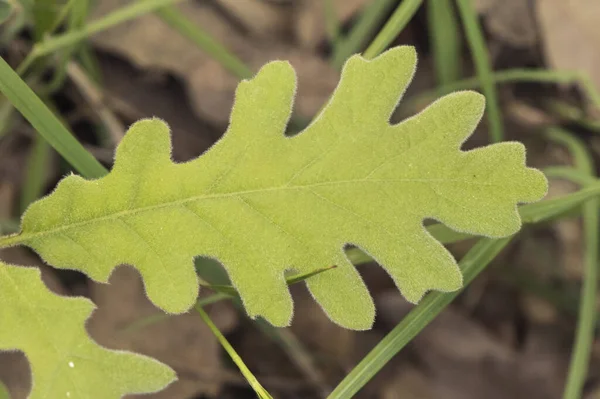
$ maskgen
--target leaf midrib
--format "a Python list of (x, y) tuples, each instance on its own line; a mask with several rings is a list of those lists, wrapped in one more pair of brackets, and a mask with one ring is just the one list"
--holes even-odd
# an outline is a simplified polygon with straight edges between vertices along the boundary
[(194, 196), (183, 199), (133, 209), (129, 209), (100, 217), (94, 218), (79, 222), (59, 226), (54, 228), (33, 233), (18, 233), (0, 240), (0, 247), (21, 244), (36, 238), (51, 235), (72, 229), (108, 220), (119, 219), (123, 217), (170, 207), (174, 207), (202, 200), (236, 197), (244, 195), (269, 192), (271, 191), (292, 190), (307, 189), (316, 187), (331, 186), (341, 184), (376, 183), (386, 182), (389, 183), (399, 182), (408, 183), (422, 183), (441, 182), (439, 183), (457, 182), (468, 183), (474, 185), (480, 185), (493, 186), (497, 184), (486, 182), (478, 182), (461, 179), (449, 179), (439, 178), (421, 179), (417, 178), (393, 179), (363, 179), (358, 179), (331, 181), (315, 183), (303, 185), (279, 186), (269, 187), (251, 190), (212, 194), (206, 194)]

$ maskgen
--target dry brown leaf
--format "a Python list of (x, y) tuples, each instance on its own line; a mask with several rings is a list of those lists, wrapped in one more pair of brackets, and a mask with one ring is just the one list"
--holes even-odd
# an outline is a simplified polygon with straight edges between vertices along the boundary
[[(99, 47), (122, 55), (138, 66), (143, 68), (163, 70), (174, 74), (184, 80), (193, 106), (198, 115), (212, 122), (224, 124), (228, 121), (236, 87), (240, 80), (223, 68), (219, 63), (208, 56), (155, 15), (145, 15), (95, 35), (92, 40)], [(187, 2), (178, 6), (181, 12), (199, 27), (208, 32), (222, 44), (256, 70), (269, 61), (277, 59), (289, 60), (297, 71), (299, 83), (296, 99), (295, 110), (300, 117), (311, 118), (322, 106), (335, 87), (338, 77), (337, 72), (323, 60), (308, 52), (299, 50), (272, 40), (262, 43), (248, 38), (236, 31), (217, 13), (203, 2)], [(127, 3), (127, 0), (101, 0), (94, 14), (96, 18)]]
[(108, 284), (94, 284), (91, 289), (91, 298), (98, 306), (88, 323), (88, 332), (99, 344), (114, 349), (126, 350), (150, 356), (172, 367), (178, 373), (178, 380), (161, 392), (142, 396), (149, 399), (186, 399), (202, 393), (214, 398), (220, 390), (220, 345), (202, 320), (193, 310), (189, 313), (170, 317), (152, 324), (137, 328), (128, 328), (135, 322), (161, 313), (145, 296), (141, 279), (137, 271), (129, 267), (120, 267), (113, 272)]
[(516, 47), (531, 47), (535, 45), (537, 41), (537, 34), (531, 2), (528, 0), (475, 0), (475, 6), (477, 11), (484, 16), (485, 23), (489, 31), (493, 36), (501, 41)]
[[(324, 0), (300, 0), (294, 2), (295, 26), (294, 24), (295, 35), (302, 47), (310, 49), (314, 49), (321, 43), (326, 40), (325, 11), (324, 4)], [(342, 24), (346, 22), (366, 5), (372, 1), (366, 0), (334, 0), (333, 2), (338, 21)]]
[(544, 299), (534, 295), (525, 293), (521, 298), (521, 305), (528, 319), (537, 324), (552, 324), (557, 322), (559, 315), (556, 307)]
[(536, 9), (546, 58), (552, 68), (563, 70), (580, 71), (588, 75), (596, 87), (600, 89), (600, 37), (600, 2), (596, 0), (538, 0)]
[(383, 399), (402, 399), (406, 398), (415, 399), (435, 399), (436, 397), (431, 388), (431, 383), (428, 377), (416, 369), (403, 367), (398, 373), (396, 377), (388, 381), (382, 389), (381, 395)]
[(276, 37), (280, 35), (290, 35), (291, 31), (290, 28), (292, 16), (292, 7), (284, 4), (270, 2), (263, 0), (217, 0), (218, 3), (241, 22), (250, 33), (256, 36), (269, 37), (269, 35)]
[[(179, 162), (186, 161), (197, 156), (211, 146), (219, 137), (221, 132), (203, 122), (188, 103), (181, 104), (181, 100), (186, 95), (182, 87), (173, 82), (155, 82), (151, 81), (128, 63), (113, 57), (99, 56), (99, 63), (103, 76), (103, 88), (107, 103), (114, 112), (129, 122), (148, 117), (158, 117), (167, 121), (173, 132), (173, 159)], [(108, 155), (108, 163), (113, 160), (112, 150)]]

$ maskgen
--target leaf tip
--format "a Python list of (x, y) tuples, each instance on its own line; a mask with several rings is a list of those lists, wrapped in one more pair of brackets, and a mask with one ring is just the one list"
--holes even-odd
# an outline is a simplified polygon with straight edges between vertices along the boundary
[(276, 60), (268, 63), (261, 67), (254, 77), (250, 79), (246, 79), (241, 81), (238, 88), (243, 88), (248, 85), (252, 85), (259, 86), (276, 88), (282, 85), (287, 86), (291, 84), (295, 86), (296, 82), (296, 74), (294, 69), (290, 62), (286, 60)]
[(156, 117), (140, 119), (130, 126), (115, 153), (115, 167), (123, 164), (128, 165), (134, 165), (139, 163), (146, 164), (153, 162), (157, 160), (170, 161), (172, 147), (171, 142), (171, 135), (169, 126), (163, 119)]

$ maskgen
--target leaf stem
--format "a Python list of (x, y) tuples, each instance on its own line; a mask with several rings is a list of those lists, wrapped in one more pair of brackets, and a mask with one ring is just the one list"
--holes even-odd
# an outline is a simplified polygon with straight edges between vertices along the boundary
[(227, 352), (233, 361), (254, 390), (260, 399), (272, 399), (272, 397), (262, 386), (245, 364), (241, 358), (213, 322), (201, 306), (196, 305), (195, 308), (203, 320), (218, 340), (222, 346)]

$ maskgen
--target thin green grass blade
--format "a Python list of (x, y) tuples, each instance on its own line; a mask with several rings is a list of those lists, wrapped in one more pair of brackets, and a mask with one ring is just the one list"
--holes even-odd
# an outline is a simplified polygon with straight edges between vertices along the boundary
[(560, 128), (555, 127), (547, 130), (546, 137), (552, 141), (566, 147), (573, 158), (575, 169), (584, 175), (590, 176), (590, 177), (594, 175), (594, 166), (590, 155), (584, 143), (577, 139), (574, 134)]
[[(44, 93), (53, 93), (62, 87), (67, 77), (67, 64), (80, 49), (84, 47), (90, 47), (86, 42), (81, 43), (76, 43), (61, 50), (58, 55), (52, 79), (44, 89)], [(71, 0), (63, 7), (62, 11), (67, 10), (64, 16), (60, 15), (61, 18), (66, 18), (66, 32), (76, 31), (85, 25), (89, 9), (88, 4), (88, 0), (78, 1), (74, 2)]]
[[(141, 318), (127, 325), (119, 331), (126, 333), (132, 333), (139, 330), (163, 321), (169, 319), (172, 315), (165, 313), (157, 313), (152, 315)], [(203, 298), (199, 299), (194, 306), (199, 307), (205, 306), (224, 300), (228, 299), (232, 299), (233, 297), (227, 294), (223, 293), (216, 293)]]
[(28, 57), (26, 65), (30, 65), (32, 61), (38, 58), (52, 53), (60, 49), (70, 46), (99, 32), (107, 29), (113, 26), (152, 12), (160, 8), (183, 1), (184, 0), (141, 0), (120, 8), (99, 19), (86, 24), (80, 29), (63, 34), (50, 37), (37, 45), (35, 45)]
[[(201, 307), (222, 300), (238, 297), (238, 294), (232, 285), (218, 284), (205, 284), (204, 287), (212, 289), (218, 292), (214, 294), (198, 300), (195, 305), (196, 307), (200, 306)], [(131, 324), (127, 326), (124, 330), (134, 330), (145, 327), (170, 317), (167, 313), (149, 316), (135, 321)], [(289, 285), (295, 284), (303, 281), (311, 277), (334, 268), (336, 267), (333, 265), (310, 272), (296, 275), (286, 278), (286, 283)]]
[(544, 169), (545, 175), (549, 178), (560, 178), (568, 180), (580, 185), (585, 186), (597, 184), (598, 180), (594, 177), (588, 174), (583, 173), (579, 170), (571, 167), (557, 166), (559, 167), (549, 167)]
[(519, 212), (522, 219), (523, 223), (533, 224), (551, 220), (561, 216), (566, 213), (579, 206), (584, 202), (600, 195), (600, 183), (594, 183), (574, 193), (548, 200), (541, 201), (535, 204), (529, 204), (519, 208)]
[(28, 157), (25, 176), (23, 189), (20, 200), (20, 208), (22, 214), (30, 204), (42, 196), (44, 191), (44, 177), (47, 170), (52, 148), (41, 135), (36, 135)]
[[(311, 272), (299, 274), (286, 278), (286, 285), (292, 285), (301, 282), (311, 277), (335, 268), (338, 266), (332, 265), (326, 267), (315, 270)], [(230, 285), (216, 284), (202, 284), (204, 287), (209, 288), (220, 293), (226, 294), (233, 297), (238, 295), (238, 294), (234, 287)]]
[[(52, 148), (42, 136), (38, 135), (34, 137), (28, 158), (23, 188), (20, 201), (20, 209), (22, 214), (30, 204), (42, 196), (44, 188), (44, 176), (48, 166), (49, 159), (52, 153)], [(69, 12), (74, 5), (74, 0), (70, 0), (62, 7), (54, 1), (43, 0), (34, 2), (33, 12), (34, 18), (34, 35), (36, 42), (41, 41), (46, 35), (50, 34), (62, 24), (65, 18), (70, 16)], [(57, 81), (57, 77), (64, 76), (64, 65), (60, 65), (57, 69), (52, 81)], [(63, 56), (65, 65), (69, 53), (68, 49)], [(81, 4), (86, 2), (80, 2), (76, 4)], [(45, 102), (48, 104), (47, 97)]]
[(163, 21), (178, 31), (183, 36), (187, 38), (210, 56), (217, 61), (225, 68), (240, 79), (247, 79), (252, 77), (254, 73), (244, 62), (217, 41), (209, 34), (193, 23), (175, 8), (171, 6), (167, 6), (157, 10), (157, 13)]
[[(571, 71), (558, 71), (539, 69), (530, 69), (517, 68), (492, 72), (491, 80), (495, 83), (522, 82), (555, 83), (556, 84), (566, 84), (574, 82), (579, 79), (579, 74)], [(449, 93), (454, 91), (475, 88), (479, 87), (483, 85), (483, 81), (480, 76), (475, 76), (470, 78), (455, 82), (451, 84), (444, 86), (439, 89), (438, 93)]]
[(320, 397), (325, 397), (333, 390), (328, 385), (323, 376), (318, 370), (318, 365), (314, 358), (292, 331), (288, 329), (277, 328), (260, 318), (258, 318), (253, 323), (264, 335), (270, 339), (280, 347), (318, 392)]
[(385, 50), (388, 46), (406, 26), (410, 21), (421, 5), (424, 0), (403, 0), (398, 6), (390, 18), (363, 54), (365, 58), (370, 59), (375, 57)]
[(336, 52), (336, 49), (339, 43), (340, 35), (340, 21), (337, 15), (334, 2), (333, 0), (324, 0), (324, 17), (325, 23), (326, 33), (330, 42), (334, 53)]
[(60, 4), (57, 4), (57, 0), (36, 0), (33, 4), (33, 29), (35, 41), (40, 41), (46, 33), (50, 31), (54, 24), (57, 17), (60, 13)]
[(107, 171), (75, 138), (64, 126), (40, 99), (5, 61), (0, 57), (0, 92), (5, 95), (8, 99), (23, 115), (32, 125), (36, 131), (42, 135), (52, 147), (70, 163), (75, 169), (87, 178), (97, 178), (105, 175)]
[(245, 364), (241, 358), (212, 321), (208, 315), (201, 306), (195, 306), (195, 308), (209, 328), (215, 336), (244, 376), (260, 399), (272, 399), (272, 397), (262, 386)]
[(86, 72), (89, 77), (91, 81), (95, 82), (99, 87), (103, 87), (103, 79), (101, 69), (97, 58), (91, 46), (85, 45), (80, 48), (78, 52), (77, 57), (81, 63), (82, 69)]
[[(581, 398), (589, 367), (596, 324), (596, 311), (598, 283), (598, 248), (599, 244), (600, 200), (595, 198), (583, 203), (583, 217), (585, 241), (584, 273), (580, 297), (579, 312), (575, 340), (573, 347), (568, 375), (563, 395), (563, 399), (576, 399)], [(572, 134), (562, 129), (554, 128), (549, 130), (547, 136), (552, 140), (566, 146), (573, 157), (576, 169), (582, 174), (592, 177), (594, 173), (594, 167), (592, 159), (584, 144)]]
[(571, 104), (565, 100), (557, 98), (548, 98), (543, 104), (548, 113), (569, 124), (574, 124), (595, 132), (600, 132), (600, 120), (596, 119), (589, 115), (588, 116), (586, 111), (580, 107)]
[(461, 38), (459, 34), (459, 28), (454, 9), (452, 0), (436, 0), (427, 4), (428, 18), (428, 28), (431, 48), (433, 52), (433, 56), (436, 74), (439, 85), (446, 85), (458, 80), (461, 74), (461, 61), (460, 57), (461, 49)]
[[(15, 0), (3, 0), (5, 1), (0, 1), (0, 24), (2, 24), (10, 18), (12, 17), (16, 10), (16, 5), (12, 2)], [(0, 391), (1, 393), (1, 388)]]
[[(600, 94), (593, 84), (583, 77), (581, 73), (572, 71), (566, 71), (535, 69), (528, 69), (516, 68), (493, 72), (491, 76), (493, 82), (497, 84), (505, 83), (528, 82), (562, 84), (578, 84), (583, 90), (586, 97), (596, 107), (600, 110)], [(412, 104), (425, 104), (442, 95), (461, 90), (477, 88), (482, 87), (482, 80), (477, 76), (461, 80), (421, 94), (411, 101)], [(587, 124), (593, 124), (593, 130), (597, 130), (597, 121), (586, 121)], [(578, 115), (579, 119), (583, 116)]]
[(331, 62), (337, 69), (341, 69), (346, 60), (353, 54), (359, 52), (363, 47), (370, 36), (377, 28), (380, 22), (395, 3), (395, 0), (379, 0), (370, 3), (362, 13), (346, 37), (340, 40), (338, 45), (334, 49)]
[(499, 142), (503, 140), (503, 124), (498, 100), (497, 91), (492, 76), (492, 70), (484, 37), (478, 21), (478, 17), (474, 9), (472, 0), (457, 0), (458, 9), (462, 20), (477, 72), (482, 84), (483, 94), (486, 96), (488, 116), (490, 127), (490, 138), (492, 142)]
[(68, 0), (68, 2), (61, 8), (56, 17), (53, 23), (48, 31), (52, 33), (56, 31), (64, 21), (70, 13), (72, 9), (75, 5), (79, 3), (84, 3), (88, 0), (79, 1), (81, 0)]
[[(327, 398), (329, 399), (345, 399), (353, 397), (366, 383), (370, 381), (383, 366), (404, 347), (449, 304), (456, 298), (461, 291), (449, 293), (434, 292), (429, 294), (384, 338), (374, 348), (342, 381)], [(463, 273), (465, 286), (469, 284), (510, 241), (512, 237), (495, 240), (489, 239), (481, 239), (464, 257), (459, 264)]]
[(588, 98), (592, 104), (593, 104), (597, 111), (600, 111), (600, 93), (596, 87), (595, 83), (592, 80), (589, 75), (580, 72), (579, 77), (579, 82), (582, 87), (585, 91)]

